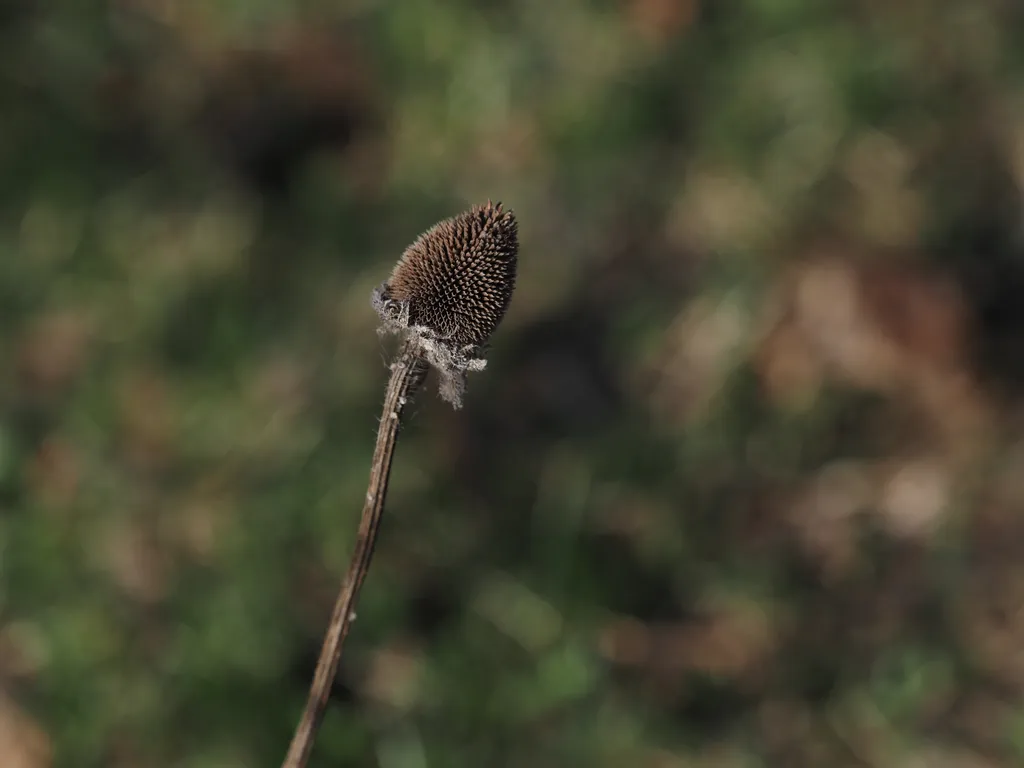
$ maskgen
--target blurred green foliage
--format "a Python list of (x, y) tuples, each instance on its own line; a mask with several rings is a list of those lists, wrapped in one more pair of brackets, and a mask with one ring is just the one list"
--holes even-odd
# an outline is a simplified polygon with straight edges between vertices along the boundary
[(522, 242), (520, 283), (484, 374), (472, 376), (466, 408), (454, 413), (427, 387), (400, 442), (385, 526), (313, 765), (683, 767), (1012, 766), (1023, 760), (1024, 464), (1020, 424), (1024, 267), (1020, 190), (1024, 169), (1024, 11), (1010, 1), (621, 0), (617, 2), (204, 2), (16, 0), (0, 8), (0, 766), (103, 766), (278, 766), (302, 705), (336, 588), (353, 544), (390, 349), (377, 335), (368, 295), (419, 231), (473, 203), (499, 199), (518, 213)]

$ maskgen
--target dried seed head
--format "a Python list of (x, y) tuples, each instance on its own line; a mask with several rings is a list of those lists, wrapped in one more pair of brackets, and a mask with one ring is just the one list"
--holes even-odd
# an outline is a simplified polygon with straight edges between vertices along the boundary
[(441, 394), (458, 408), (465, 371), (482, 369), (485, 363), (479, 356), (480, 349), (500, 322), (508, 306), (515, 283), (518, 245), (516, 220), (512, 211), (503, 211), (501, 205), (489, 202), (439, 223), (423, 234), (405, 250), (390, 278), (374, 292), (373, 303), (387, 330), (408, 334), (416, 338), (422, 353), (442, 374)]
[(384, 289), (387, 298), (408, 305), (408, 325), (430, 328), (437, 337), (459, 347), (478, 346), (484, 343), (496, 328), (508, 307), (516, 278), (517, 226), (513, 213), (489, 202), (435, 225), (405, 250)]

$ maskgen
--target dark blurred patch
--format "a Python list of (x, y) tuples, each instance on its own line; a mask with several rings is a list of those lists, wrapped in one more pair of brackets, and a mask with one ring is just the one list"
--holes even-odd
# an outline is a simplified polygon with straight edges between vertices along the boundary
[(965, 113), (945, 131), (941, 141), (924, 164), (921, 174), (933, 191), (936, 219), (932, 225), (931, 244), (940, 262), (949, 268), (962, 286), (975, 322), (970, 345), (983, 376), (1017, 392), (1024, 384), (1024, 355), (1019, 354), (1024, 338), (1024, 228), (1024, 198), (1002, 138), (997, 132), (997, 119), (984, 104), (978, 104), (976, 114)]
[(643, 622), (675, 621), (682, 618), (686, 601), (678, 586), (678, 573), (667, 571), (662, 564), (650, 562), (641, 557), (630, 541), (621, 536), (600, 533), (586, 536), (581, 546), (599, 583), (596, 587), (602, 593), (605, 605), (609, 610), (630, 615)]
[(559, 316), (545, 318), (503, 341), (503, 364), (510, 373), (503, 387), (502, 407), (494, 414), (500, 423), (494, 425), (495, 430), (505, 435), (540, 433), (555, 437), (586, 434), (602, 428), (621, 405), (622, 400), (608, 353), (607, 335), (608, 329), (607, 319), (593, 309), (576, 312), (569, 310)]
[(418, 635), (428, 639), (461, 613), (465, 600), (465, 585), (453, 583), (452, 579), (444, 580), (426, 577), (420, 580), (409, 597), (409, 614), (408, 623), (409, 629)]
[(23, 29), (23, 25), (36, 17), (39, 9), (38, 0), (5, 0), (0, 6), (0, 35), (13, 34)]
[(332, 38), (307, 30), (272, 51), (237, 51), (223, 57), (210, 72), (210, 79), (195, 123), (204, 141), (221, 161), (247, 184), (260, 193), (274, 198), (288, 193), (295, 178), (310, 158), (322, 152), (345, 150), (359, 134), (372, 134), (382, 128), (366, 63), (349, 40)]
[(746, 719), (758, 701), (757, 697), (744, 693), (729, 682), (708, 676), (696, 675), (687, 680), (686, 691), (681, 700), (674, 708), (674, 712), (679, 721), (686, 728), (711, 738), (722, 737)]
[[(219, 168), (258, 195), (279, 202), (287, 198), (299, 173), (319, 154), (341, 154), (364, 139), (363, 151), (371, 154), (371, 144), (383, 129), (381, 105), (367, 58), (357, 48), (353, 35), (339, 30), (301, 28), (265, 47), (219, 50), (213, 53), (193, 53), (187, 41), (168, 28), (146, 26), (136, 40), (122, 40), (111, 56), (112, 61), (96, 88), (97, 119), (113, 156), (142, 165), (185, 162), (198, 171), (204, 164)], [(356, 175), (367, 170), (355, 162)]]

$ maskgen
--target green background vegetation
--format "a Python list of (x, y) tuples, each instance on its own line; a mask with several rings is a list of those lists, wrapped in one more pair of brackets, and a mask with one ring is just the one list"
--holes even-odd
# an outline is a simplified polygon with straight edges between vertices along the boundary
[(454, 413), (427, 383), (399, 446), (387, 517), (313, 766), (706, 768), (893, 766), (1000, 768), (1024, 763), (1024, 448), (1021, 421), (1024, 260), (1024, 11), (1013, 1), (621, 0), (614, 2), (15, 0), (0, 13), (0, 766), (80, 768), (276, 766), (286, 751), (357, 526), (391, 345), (377, 336), (368, 295), (419, 231), (488, 197), (516, 210), (521, 230), (521, 280), (484, 374), (472, 375), (465, 408)]

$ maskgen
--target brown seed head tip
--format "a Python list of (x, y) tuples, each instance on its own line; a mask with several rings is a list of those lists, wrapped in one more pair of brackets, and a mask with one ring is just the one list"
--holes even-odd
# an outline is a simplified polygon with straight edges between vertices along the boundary
[[(390, 278), (375, 296), (375, 306), (385, 319), (401, 326), (426, 328), (438, 339), (457, 349), (480, 346), (485, 343), (496, 328), (507, 310), (515, 284), (518, 246), (517, 225), (513, 212), (503, 210), (501, 204), (489, 202), (440, 222), (420, 236), (403, 253)], [(400, 315), (385, 316), (385, 305)]]

